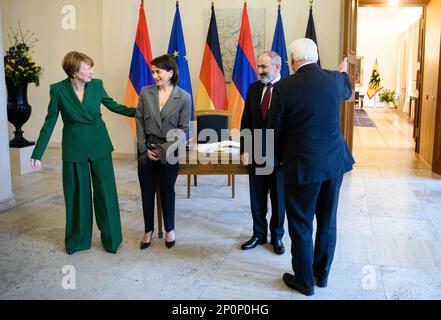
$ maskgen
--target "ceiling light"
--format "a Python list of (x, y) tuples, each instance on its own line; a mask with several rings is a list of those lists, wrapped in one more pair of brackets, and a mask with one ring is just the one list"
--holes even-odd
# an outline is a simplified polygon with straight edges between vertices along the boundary
[(389, 0), (389, 5), (392, 6), (398, 6), (399, 2), (399, 0)]

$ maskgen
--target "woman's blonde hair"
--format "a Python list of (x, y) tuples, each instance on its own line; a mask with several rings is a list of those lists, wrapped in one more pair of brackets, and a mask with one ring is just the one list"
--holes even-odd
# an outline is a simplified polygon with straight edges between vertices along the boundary
[(83, 53), (75, 51), (70, 51), (72, 52), (67, 53), (63, 59), (62, 63), (62, 67), (65, 72), (69, 78), (73, 78), (75, 73), (79, 71), (80, 66), (81, 62), (84, 62), (88, 64), (92, 67), (93, 67), (94, 63), (93, 59)]

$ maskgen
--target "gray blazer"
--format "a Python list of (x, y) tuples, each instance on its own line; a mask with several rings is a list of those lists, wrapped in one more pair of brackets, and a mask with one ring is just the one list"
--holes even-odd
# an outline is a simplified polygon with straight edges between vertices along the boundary
[(140, 153), (145, 153), (148, 146), (152, 143), (161, 145), (168, 155), (175, 152), (180, 144), (176, 143), (178, 135), (180, 142), (185, 142), (185, 135), (189, 131), (189, 126), (191, 107), (191, 95), (176, 85), (161, 112), (159, 106), (159, 90), (157, 85), (145, 86), (141, 91), (136, 114), (137, 144)]

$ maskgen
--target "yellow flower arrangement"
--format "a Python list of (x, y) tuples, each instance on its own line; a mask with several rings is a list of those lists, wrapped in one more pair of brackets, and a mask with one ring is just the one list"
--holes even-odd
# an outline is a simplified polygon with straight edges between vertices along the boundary
[(15, 85), (22, 83), (35, 83), (38, 87), (40, 77), (43, 69), (33, 61), (30, 52), (31, 49), (38, 40), (33, 38), (33, 34), (28, 31), (23, 35), (20, 24), (18, 28), (15, 32), (11, 27), (12, 35), (8, 35), (11, 45), (8, 50), (7, 49), (4, 56), (5, 76), (7, 81), (11, 81)]

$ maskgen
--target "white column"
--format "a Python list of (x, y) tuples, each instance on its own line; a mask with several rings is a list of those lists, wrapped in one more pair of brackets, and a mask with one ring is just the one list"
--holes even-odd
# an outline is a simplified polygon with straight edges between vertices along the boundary
[(11, 174), (8, 132), (7, 109), (7, 96), (4, 71), (4, 54), (3, 43), (2, 20), (1, 4), (0, 7), (0, 212), (7, 210), (15, 206), (15, 199), (12, 190)]

